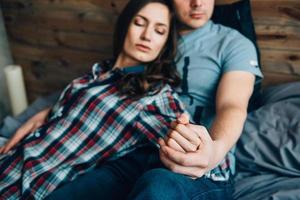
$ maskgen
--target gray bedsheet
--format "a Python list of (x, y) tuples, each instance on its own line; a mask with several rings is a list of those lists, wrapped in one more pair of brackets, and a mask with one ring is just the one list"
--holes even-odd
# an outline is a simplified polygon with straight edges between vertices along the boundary
[(300, 199), (300, 82), (292, 85), (290, 84), (283, 87), (272, 88), (265, 93), (265, 105), (256, 111), (249, 114), (245, 124), (243, 133), (237, 145), (237, 149), (236, 153), (238, 166), (237, 173), (235, 177), (235, 185), (234, 198), (242, 200), (278, 199), (282, 200), (291, 199)]

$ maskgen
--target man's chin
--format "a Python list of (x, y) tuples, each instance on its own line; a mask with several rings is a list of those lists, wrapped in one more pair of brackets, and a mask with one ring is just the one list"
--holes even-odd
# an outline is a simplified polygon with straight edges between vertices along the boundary
[(188, 24), (184, 24), (184, 25), (180, 27), (180, 32), (181, 34), (185, 34), (190, 32), (196, 29), (203, 27), (208, 21), (209, 20), (195, 20), (193, 21)]
[(198, 20), (194, 20), (190, 25), (191, 28), (196, 29), (200, 28), (205, 25), (208, 21), (207, 19), (200, 19)]

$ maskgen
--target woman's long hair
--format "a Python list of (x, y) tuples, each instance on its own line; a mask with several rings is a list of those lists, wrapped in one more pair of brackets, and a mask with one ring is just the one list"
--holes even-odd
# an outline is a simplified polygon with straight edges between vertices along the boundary
[(139, 98), (145, 95), (150, 91), (158, 92), (165, 84), (169, 84), (174, 87), (178, 86), (180, 83), (180, 78), (178, 73), (176, 69), (174, 60), (177, 52), (177, 43), (178, 33), (176, 29), (176, 20), (172, 0), (130, 0), (118, 18), (115, 29), (114, 35), (114, 39), (113, 50), (114, 58), (116, 59), (123, 49), (126, 36), (130, 25), (133, 19), (141, 9), (150, 3), (160, 3), (167, 6), (170, 12), (171, 17), (169, 35), (165, 45), (155, 60), (149, 63), (145, 63), (146, 65), (145, 72), (136, 74), (125, 74), (117, 84), (120, 93), (129, 97)]

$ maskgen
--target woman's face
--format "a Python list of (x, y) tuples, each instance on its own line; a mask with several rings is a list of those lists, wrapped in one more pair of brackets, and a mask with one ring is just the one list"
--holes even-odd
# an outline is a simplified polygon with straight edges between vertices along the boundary
[(137, 13), (138, 14), (134, 17), (129, 26), (127, 35), (124, 42), (124, 46), (121, 55), (123, 58), (125, 66), (135, 65), (152, 61), (158, 56), (165, 44), (167, 40), (169, 34), (170, 20), (170, 13), (167, 7), (160, 3), (149, 3)]

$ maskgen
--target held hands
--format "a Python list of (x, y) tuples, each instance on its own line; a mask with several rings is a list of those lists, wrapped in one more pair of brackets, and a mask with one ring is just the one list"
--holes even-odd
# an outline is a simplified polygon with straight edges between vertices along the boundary
[(189, 119), (187, 115), (183, 114), (177, 120), (177, 122), (173, 122), (170, 127), (172, 127), (167, 136), (163, 139), (159, 138), (160, 152), (160, 158), (164, 165), (172, 171), (178, 173), (197, 178), (202, 176), (208, 171), (214, 167), (213, 161), (214, 155), (214, 142), (211, 138), (206, 128), (202, 126), (198, 125), (190, 124)]
[(4, 146), (0, 147), (0, 154), (4, 154), (7, 153), (13, 148), (27, 135), (40, 127), (45, 121), (50, 109), (45, 109), (35, 115), (19, 128), (11, 139), (8, 140)]

